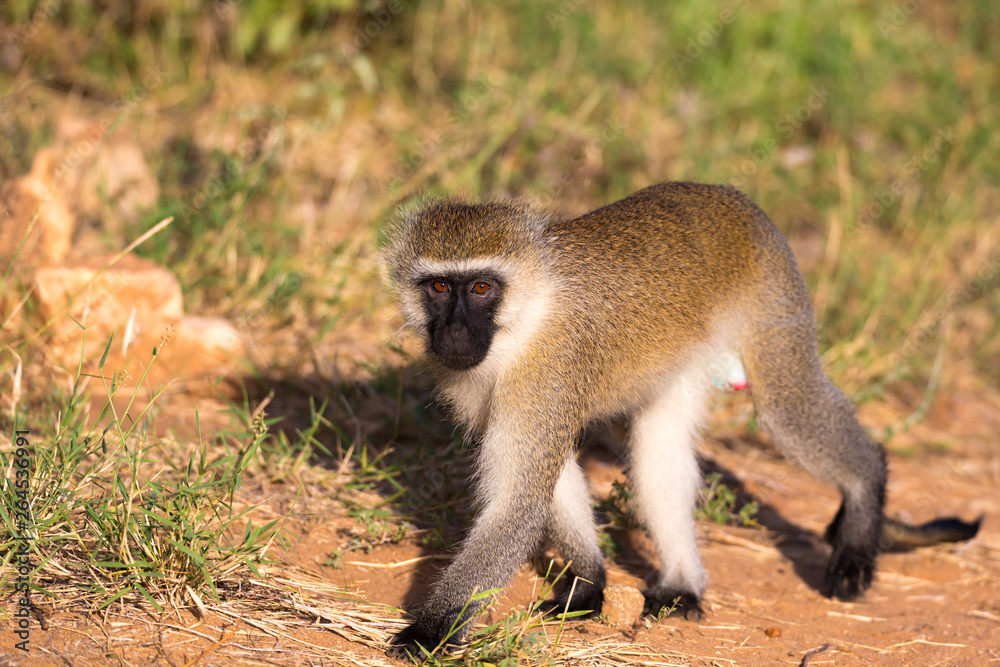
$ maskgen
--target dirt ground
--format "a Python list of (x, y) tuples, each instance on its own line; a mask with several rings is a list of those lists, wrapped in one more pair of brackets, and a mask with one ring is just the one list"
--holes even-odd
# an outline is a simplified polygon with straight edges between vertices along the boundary
[[(981, 532), (972, 542), (883, 555), (874, 585), (863, 601), (850, 604), (826, 599), (818, 592), (828, 551), (819, 537), (837, 507), (836, 493), (778, 457), (766, 443), (752, 441), (745, 426), (746, 405), (720, 406), (701, 448), (708, 466), (760, 504), (759, 528), (699, 523), (700, 545), (710, 579), (705, 619), (699, 623), (671, 618), (624, 629), (589, 620), (570, 623), (565, 636), (591, 650), (559, 664), (758, 665), (1000, 665), (1000, 464), (994, 436), (1000, 426), (1000, 400), (990, 393), (939, 396), (925, 420), (891, 440), (888, 514), (915, 522), (952, 514), (969, 520), (984, 515)], [(447, 563), (446, 554), (432, 553), (412, 539), (346, 555), (341, 570), (323, 566), (324, 559), (343, 541), (343, 530), (355, 521), (331, 505), (326, 509), (290, 523), (293, 540), (274, 574), (295, 581), (307, 601), (294, 604), (268, 593), (202, 613), (192, 608), (160, 616), (143, 609), (115, 606), (97, 616), (60, 608), (58, 602), (38, 601), (44, 630), (32, 619), (29, 654), (14, 649), (15, 635), (0, 632), (0, 663), (7, 665), (208, 665), (257, 664), (392, 665), (378, 644), (401, 626), (398, 614), (378, 606), (411, 607), (422, 599), (436, 572)], [(647, 539), (635, 530), (611, 533), (622, 549), (608, 562), (609, 582), (644, 587), (642, 577), (655, 569), (655, 558)], [(524, 608), (535, 596), (542, 580), (527, 563), (491, 613), (493, 618), (512, 608)], [(594, 488), (599, 491), (622, 473), (614, 460), (591, 453), (583, 460)], [(896, 406), (889, 400), (867, 404), (861, 415), (866, 424), (891, 423)], [(328, 622), (310, 606), (333, 605), (344, 613)], [(355, 591), (367, 604), (342, 596), (342, 590)]]

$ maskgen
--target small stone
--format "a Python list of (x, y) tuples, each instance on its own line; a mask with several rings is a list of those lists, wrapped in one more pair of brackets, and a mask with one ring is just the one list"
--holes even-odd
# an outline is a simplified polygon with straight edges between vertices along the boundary
[[(83, 373), (125, 378), (118, 384), (133, 386), (142, 377), (146, 388), (156, 388), (171, 382), (171, 390), (215, 396), (217, 381), (232, 378), (246, 352), (244, 339), (232, 324), (221, 318), (184, 315), (180, 283), (171, 271), (151, 261), (132, 255), (124, 256), (104, 272), (98, 273), (115, 255), (103, 255), (63, 266), (35, 269), (33, 295), (41, 323), (48, 323), (51, 337), (45, 348), (50, 360), (68, 369), (74, 369), (82, 362)], [(232, 394), (236, 384), (226, 383), (218, 387), (227, 395)], [(107, 348), (108, 352), (103, 368), (99, 364)]]
[(91, 178), (82, 181), (81, 202), (87, 210), (97, 217), (101, 209), (102, 199), (106, 198), (115, 213), (127, 220), (135, 221), (142, 211), (154, 208), (159, 197), (159, 185), (137, 144), (115, 139), (98, 153)]
[[(222, 318), (197, 316), (185, 316), (158, 349), (157, 360), (151, 370), (150, 378), (154, 383), (176, 381), (176, 388), (199, 395), (214, 395), (217, 381), (232, 376), (246, 352), (243, 338), (232, 324)], [(225, 394), (229, 395), (235, 388), (224, 382), (219, 388)]]
[(81, 217), (100, 220), (104, 227), (117, 231), (121, 220), (136, 220), (142, 210), (155, 206), (160, 192), (158, 183), (146, 161), (138, 143), (131, 141), (123, 132), (110, 132), (108, 127), (93, 120), (67, 115), (57, 121), (54, 149), (60, 156), (52, 172), (66, 200)]
[(183, 316), (181, 287), (173, 272), (151, 261), (130, 255), (125, 256), (104, 272), (98, 273), (114, 255), (103, 255), (63, 266), (40, 267), (35, 271), (32, 297), (37, 305), (37, 314), (43, 323), (49, 323), (52, 337), (46, 350), (52, 360), (68, 368), (75, 368), (81, 359), (85, 362), (100, 359), (112, 335), (114, 340), (108, 355), (112, 362), (123, 361), (139, 348), (148, 360), (153, 346), (168, 329), (177, 325)]
[(776, 638), (781, 636), (781, 629), (775, 626), (771, 626), (764, 630), (765, 635), (770, 638)]
[(63, 261), (68, 254), (76, 223), (76, 219), (67, 206), (59, 189), (47, 177), (54, 155), (50, 150), (42, 149), (35, 157), (32, 173), (0, 185), (0, 273), (6, 273), (11, 261), (16, 261), (18, 266), (29, 266), (55, 264)]
[(642, 615), (645, 603), (645, 599), (642, 593), (636, 588), (622, 584), (614, 584), (605, 588), (602, 614), (609, 625), (630, 628), (636, 624)]
[(779, 160), (782, 166), (787, 169), (792, 169), (796, 167), (812, 163), (815, 158), (815, 150), (808, 146), (793, 146), (783, 149), (779, 153)]

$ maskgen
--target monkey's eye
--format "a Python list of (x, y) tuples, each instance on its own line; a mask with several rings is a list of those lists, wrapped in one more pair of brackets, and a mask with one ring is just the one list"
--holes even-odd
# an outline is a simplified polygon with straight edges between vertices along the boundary
[(473, 285), (472, 291), (477, 294), (482, 295), (487, 293), (491, 288), (490, 284), (483, 282), (479, 282)]
[(439, 280), (433, 282), (432, 286), (435, 291), (439, 293), (444, 293), (449, 291), (449, 285), (443, 281)]

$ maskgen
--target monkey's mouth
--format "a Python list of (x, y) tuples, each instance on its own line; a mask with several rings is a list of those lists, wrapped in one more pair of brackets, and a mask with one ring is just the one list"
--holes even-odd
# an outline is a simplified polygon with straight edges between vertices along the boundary
[(450, 370), (459, 371), (469, 370), (481, 364), (486, 355), (482, 354), (451, 354), (443, 355), (432, 351), (432, 358), (439, 364)]
[(430, 356), (438, 363), (446, 368), (456, 371), (468, 370), (475, 367), (484, 361), (489, 352), (493, 337), (493, 331), (485, 328), (467, 328), (459, 332), (450, 331), (444, 328), (430, 331), (429, 342), (429, 348)]

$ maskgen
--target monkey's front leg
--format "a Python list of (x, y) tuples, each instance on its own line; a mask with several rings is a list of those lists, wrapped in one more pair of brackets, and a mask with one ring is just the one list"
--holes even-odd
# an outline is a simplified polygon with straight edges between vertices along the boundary
[[(541, 446), (533, 452), (523, 446), (496, 451), (487, 438), (481, 453), (481, 481), (479, 490), (483, 503), (474, 526), (460, 552), (448, 567), (413, 624), (397, 634), (390, 642), (401, 647), (394, 652), (400, 656), (403, 648), (415, 656), (425, 656), (420, 646), (432, 652), (446, 641), (448, 645), (459, 645), (466, 639), (471, 629), (471, 620), (489, 600), (471, 601), (472, 596), (478, 592), (505, 587), (519, 566), (529, 558), (542, 538), (561, 461), (565, 457), (557, 452), (540, 452)], [(548, 459), (556, 459), (553, 466)]]

